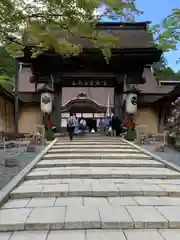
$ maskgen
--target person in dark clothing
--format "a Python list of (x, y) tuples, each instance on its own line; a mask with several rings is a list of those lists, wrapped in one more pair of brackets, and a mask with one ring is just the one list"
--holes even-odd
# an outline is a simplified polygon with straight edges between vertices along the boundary
[(115, 136), (116, 128), (116, 120), (114, 116), (112, 118), (111, 124), (112, 122), (111, 126), (112, 128), (112, 132), (113, 136)]
[(116, 125), (115, 123), (116, 127), (115, 129), (116, 133), (116, 137), (120, 136), (121, 130), (121, 124), (122, 124), (120, 119), (117, 117), (115, 119)]

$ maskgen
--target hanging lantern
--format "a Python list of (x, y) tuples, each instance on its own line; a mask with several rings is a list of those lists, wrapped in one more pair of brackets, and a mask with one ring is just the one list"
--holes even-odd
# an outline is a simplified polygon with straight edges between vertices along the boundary
[(126, 92), (126, 113), (129, 114), (135, 114), (137, 111), (137, 98), (139, 91), (139, 90), (134, 88), (132, 89), (131, 89), (127, 91)]
[(40, 101), (41, 111), (46, 114), (50, 114), (52, 112), (53, 102), (53, 90), (48, 88), (42, 88), (44, 89), (40, 89), (39, 92), (41, 93), (41, 97)]

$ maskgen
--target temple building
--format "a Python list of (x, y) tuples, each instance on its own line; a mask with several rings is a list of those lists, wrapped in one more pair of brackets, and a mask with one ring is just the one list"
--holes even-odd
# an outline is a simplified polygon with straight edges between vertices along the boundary
[[(53, 109), (51, 115), (51, 119), (56, 126), (58, 131), (62, 131), (65, 126), (66, 120), (70, 112), (75, 112), (78, 118), (83, 116), (87, 120), (88, 124), (97, 125), (100, 119), (108, 115), (112, 115), (119, 116), (123, 122), (126, 116), (124, 105), (125, 96), (124, 91), (127, 85), (132, 85), (139, 89), (138, 102), (138, 110), (136, 116), (136, 125), (148, 125), (149, 132), (156, 133), (161, 130), (163, 120), (161, 114), (162, 110), (158, 100), (169, 93), (174, 87), (170, 85), (160, 85), (156, 80), (151, 67), (153, 63), (159, 61), (162, 52), (156, 48), (152, 37), (148, 31), (148, 26), (149, 22), (140, 22), (136, 23), (101, 23), (97, 26), (100, 31), (106, 31), (110, 32), (120, 39), (120, 44), (118, 48), (112, 50), (112, 56), (108, 65), (98, 49), (94, 49), (91, 44), (87, 39), (72, 39), (76, 43), (80, 43), (83, 47), (83, 52), (77, 56), (69, 58), (64, 58), (54, 53), (49, 52), (42, 54), (28, 63), (23, 63), (22, 67), (19, 73), (19, 98), (20, 102), (19, 115), (19, 132), (24, 133), (33, 133), (35, 125), (43, 124), (43, 116), (40, 106), (40, 89), (50, 85), (54, 87), (53, 100)], [(20, 58), (19, 61), (24, 62)]]

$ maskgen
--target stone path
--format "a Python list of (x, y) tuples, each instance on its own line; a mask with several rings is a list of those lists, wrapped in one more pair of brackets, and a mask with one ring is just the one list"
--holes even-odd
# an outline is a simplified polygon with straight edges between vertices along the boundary
[(180, 240), (180, 173), (174, 170), (169, 169), (164, 164), (154, 160), (149, 156), (140, 151), (118, 138), (110, 138), (92, 137), (77, 139), (72, 142), (65, 138), (60, 139), (16, 188), (10, 193), (10, 197), (6, 203), (0, 208), (0, 240), (28, 240), (32, 239), (45, 240), (109, 240), (113, 239), (124, 240), (151, 240)]
[[(154, 154), (155, 154), (165, 160), (178, 166), (180, 166), (180, 151), (178, 151), (174, 149), (166, 147), (165, 146), (165, 151), (163, 152), (157, 152), (156, 149), (156, 145), (150, 144), (143, 144), (139, 147), (141, 147), (146, 150), (153, 153)], [(163, 145), (163, 144), (164, 143), (160, 144)]]
[[(44, 146), (38, 146), (36, 150), (36, 152), (26, 152), (25, 148), (23, 152), (20, 152), (20, 148), (16, 148), (8, 149), (5, 151), (1, 149), (0, 150), (0, 190), (8, 184), (21, 170), (35, 158), (37, 154), (44, 149)], [(12, 157), (16, 159), (17, 166), (6, 167), (4, 164), (4, 158), (7, 158), (8, 156), (9, 155), (14, 156)]]

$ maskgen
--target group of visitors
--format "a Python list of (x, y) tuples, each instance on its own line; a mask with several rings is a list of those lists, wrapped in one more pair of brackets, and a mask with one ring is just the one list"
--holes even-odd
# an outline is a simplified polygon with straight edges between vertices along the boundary
[[(105, 134), (115, 136), (120, 136), (120, 133), (121, 135), (123, 129), (122, 127), (122, 123), (120, 119), (120, 118), (112, 116), (114, 117), (110, 118), (112, 117), (109, 117), (105, 119), (101, 119), (99, 127), (101, 132), (103, 131)], [(81, 132), (82, 136), (84, 134), (87, 127), (87, 123), (85, 119), (84, 118), (78, 119), (76, 115), (77, 114), (70, 113), (70, 117), (67, 120), (67, 132), (68, 130), (70, 140), (72, 141), (74, 135), (79, 135)]]
[(74, 134), (77, 135), (79, 135), (79, 133), (85, 134), (84, 133), (87, 126), (86, 120), (84, 118), (78, 119), (75, 113), (70, 113), (70, 117), (67, 120), (67, 130), (69, 134), (70, 140), (72, 141)]
[(101, 119), (100, 124), (101, 133), (103, 131), (105, 134), (115, 136), (115, 135), (119, 137), (122, 132), (122, 123), (120, 119), (120, 118), (114, 116), (111, 118), (112, 117), (108, 117), (105, 119)]

